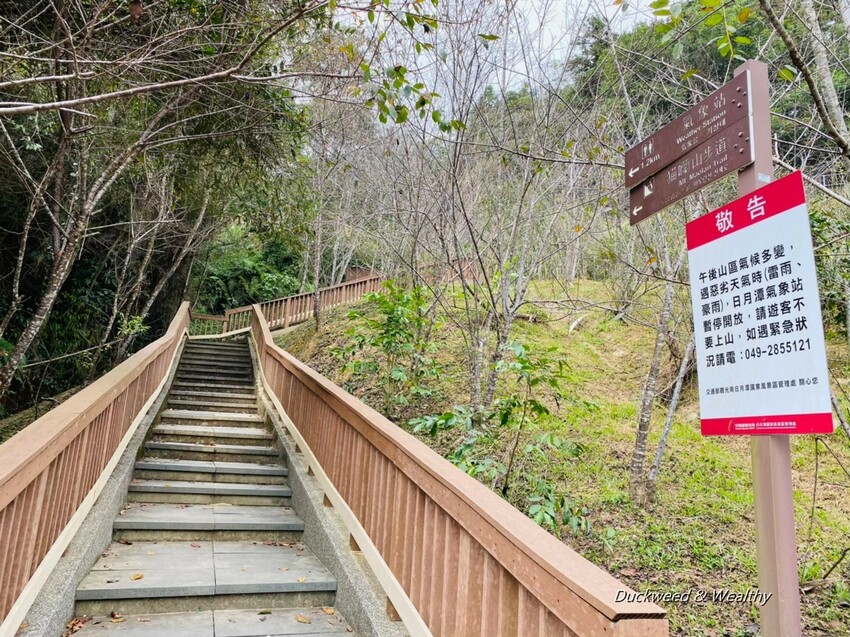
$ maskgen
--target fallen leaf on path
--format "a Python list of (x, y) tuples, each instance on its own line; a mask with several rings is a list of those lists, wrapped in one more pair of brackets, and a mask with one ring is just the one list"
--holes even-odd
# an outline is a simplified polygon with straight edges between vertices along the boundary
[(132, 581), (136, 581), (144, 578), (144, 575), (140, 573), (136, 573), (132, 575), (131, 574), (130, 579)]
[(325, 614), (330, 615), (334, 615), (335, 613), (335, 609), (331, 607), (322, 607), (322, 610)]
[(192, 543), (191, 542), (190, 547), (195, 548), (201, 548), (201, 545), (197, 543)]
[(300, 614), (296, 614), (295, 619), (300, 623), (305, 624), (309, 624), (311, 623), (311, 619), (305, 616)]
[(297, 579), (298, 584), (299, 583), (303, 583), (307, 581), (307, 578), (305, 577), (301, 577)]

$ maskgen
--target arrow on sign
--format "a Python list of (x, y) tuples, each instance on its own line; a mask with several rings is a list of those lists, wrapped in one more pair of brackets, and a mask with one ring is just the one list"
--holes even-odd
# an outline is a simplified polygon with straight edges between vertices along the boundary
[(643, 206), (636, 206), (632, 211), (632, 215), (635, 216), (639, 213), (639, 211), (643, 209)]
[(634, 176), (634, 174), (640, 170), (640, 166), (637, 166), (629, 170), (628, 174), (630, 178)]

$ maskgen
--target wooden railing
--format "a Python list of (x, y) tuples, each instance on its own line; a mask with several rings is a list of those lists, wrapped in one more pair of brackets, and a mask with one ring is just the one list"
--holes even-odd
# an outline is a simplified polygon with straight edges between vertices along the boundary
[(436, 637), (518, 636), (553, 637), (660, 637), (669, 634), (664, 610), (651, 603), (618, 601), (618, 592), (630, 589), (577, 554), (479, 482), (465, 474), (409, 434), (275, 345), (262, 308), (254, 305), (251, 330), (265, 383), (294, 425), (298, 437), (350, 511), (415, 608), (430, 633)]
[(144, 348), (84, 389), (31, 424), (0, 447), (0, 634), (14, 634), (34, 597), (99, 494), (139, 421), (169, 373), (179, 345), (189, 326), (189, 304), (183, 303), (164, 336)]
[[(313, 313), (314, 292), (310, 292), (264, 302), (260, 305), (271, 329), (284, 329), (309, 320)], [(216, 316), (192, 314), (190, 334), (204, 336), (217, 335), (250, 328), (252, 319), (252, 305), (225, 310), (224, 316)], [(379, 288), (382, 280), (382, 276), (373, 276), (343, 283), (319, 290), (321, 310), (328, 309), (357, 300)]]

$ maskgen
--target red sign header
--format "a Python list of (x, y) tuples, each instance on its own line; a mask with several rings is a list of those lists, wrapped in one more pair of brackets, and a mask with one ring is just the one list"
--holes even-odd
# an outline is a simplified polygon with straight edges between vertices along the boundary
[(797, 171), (688, 223), (686, 227), (687, 249), (691, 250), (753, 225), (797, 206), (805, 204), (805, 194), (801, 172)]

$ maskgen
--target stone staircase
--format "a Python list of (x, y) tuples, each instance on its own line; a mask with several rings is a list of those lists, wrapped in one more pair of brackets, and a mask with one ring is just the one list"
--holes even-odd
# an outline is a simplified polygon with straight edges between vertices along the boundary
[(259, 413), (248, 344), (201, 341), (191, 341), (183, 353), (164, 409), (136, 463), (125, 506), (113, 524), (113, 541), (76, 590), (76, 613), (80, 636), (121, 634), (133, 637), (241, 637), (307, 635), (315, 637), (350, 634), (350, 628), (334, 607), (337, 581), (310, 550), (299, 542), (305, 525), (292, 509), (286, 462), (272, 431)]

